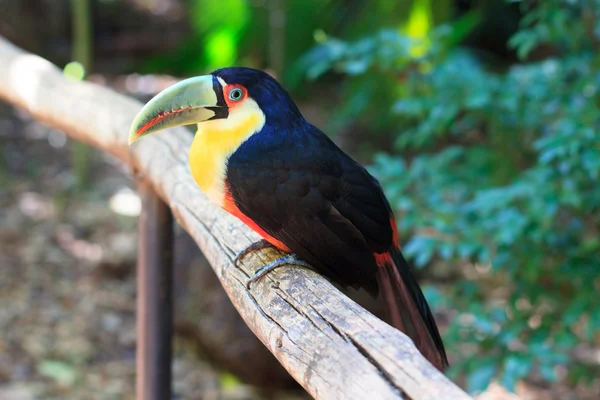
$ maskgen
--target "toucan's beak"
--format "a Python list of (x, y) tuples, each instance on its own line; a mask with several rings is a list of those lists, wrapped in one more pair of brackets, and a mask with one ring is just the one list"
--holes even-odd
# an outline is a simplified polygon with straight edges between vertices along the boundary
[(184, 80), (164, 90), (154, 97), (142, 108), (133, 121), (129, 135), (129, 144), (133, 143), (142, 137), (161, 130), (178, 126), (196, 124), (210, 119), (227, 117), (227, 109), (226, 104), (222, 98), (222, 92), (219, 82), (210, 75), (206, 75)]

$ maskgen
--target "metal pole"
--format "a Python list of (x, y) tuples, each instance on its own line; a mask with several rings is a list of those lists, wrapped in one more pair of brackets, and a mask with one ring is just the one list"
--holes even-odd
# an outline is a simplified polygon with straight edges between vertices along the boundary
[(155, 194), (148, 183), (142, 180), (138, 183), (138, 192), (142, 202), (142, 211), (138, 222), (139, 238), (137, 273), (137, 346), (136, 369), (136, 400), (167, 400), (171, 398), (172, 321), (173, 312), (172, 301), (173, 220), (170, 208)]

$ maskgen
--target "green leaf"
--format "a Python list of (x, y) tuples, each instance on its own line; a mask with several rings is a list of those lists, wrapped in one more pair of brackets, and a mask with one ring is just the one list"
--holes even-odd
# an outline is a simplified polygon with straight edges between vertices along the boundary
[(539, 38), (535, 31), (531, 30), (523, 30), (516, 33), (509, 41), (509, 45), (517, 50), (517, 54), (520, 59), (525, 59), (529, 54), (539, 43)]
[[(579, 320), (586, 311), (592, 308), (592, 305), (589, 300), (585, 297), (580, 297), (574, 299), (564, 313), (562, 318), (563, 320), (564, 326), (570, 326)], [(582, 247), (584, 247), (586, 243), (582, 243)]]
[(415, 266), (420, 268), (425, 266), (429, 262), (433, 256), (435, 251), (436, 240), (429, 237), (419, 236), (415, 237), (405, 246), (404, 251), (407, 256), (415, 258), (414, 259)]
[(234, 375), (230, 373), (225, 372), (220, 374), (219, 375), (219, 381), (221, 388), (225, 390), (229, 390), (240, 386), (241, 385), (241, 381)]
[(528, 374), (532, 366), (532, 359), (529, 355), (521, 353), (514, 353), (508, 355), (504, 362), (503, 373), (501, 377), (501, 384), (507, 389), (514, 392), (516, 382)]
[(486, 389), (495, 375), (497, 370), (496, 360), (494, 359), (488, 358), (477, 361), (473, 370), (467, 375), (467, 392), (474, 394), (480, 392)]
[(542, 363), (540, 367), (540, 375), (546, 380), (550, 382), (556, 382), (557, 378), (556, 371), (556, 365), (549, 363)]
[(574, 347), (579, 341), (577, 337), (570, 330), (567, 326), (566, 328), (559, 332), (555, 334), (553, 338), (555, 343), (562, 349), (568, 349)]
[(61, 384), (67, 386), (71, 386), (76, 380), (78, 376), (77, 370), (74, 366), (61, 361), (53, 360), (42, 360), (38, 365), (38, 370), (40, 374), (47, 377), (52, 379)]

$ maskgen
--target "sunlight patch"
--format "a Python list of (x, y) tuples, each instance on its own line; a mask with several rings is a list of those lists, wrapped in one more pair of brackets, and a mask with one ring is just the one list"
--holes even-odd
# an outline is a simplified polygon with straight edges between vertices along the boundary
[(129, 188), (122, 188), (110, 198), (109, 202), (109, 206), (112, 211), (118, 214), (131, 217), (136, 217), (140, 215), (141, 211), (141, 202), (139, 196), (134, 191)]

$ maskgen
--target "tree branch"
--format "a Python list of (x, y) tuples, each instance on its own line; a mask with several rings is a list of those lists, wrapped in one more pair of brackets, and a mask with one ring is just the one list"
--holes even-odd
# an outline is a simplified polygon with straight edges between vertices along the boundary
[(349, 299), (322, 277), (311, 271), (294, 267), (278, 269), (247, 290), (244, 284), (254, 271), (276, 255), (265, 252), (248, 256), (239, 269), (232, 265), (233, 256), (259, 237), (242, 223), (211, 203), (197, 187), (189, 172), (187, 160), (191, 136), (185, 129), (173, 129), (145, 138), (130, 149), (127, 145), (127, 135), (130, 123), (141, 107), (139, 102), (102, 87), (84, 82), (68, 82), (54, 65), (36, 56), (26, 53), (0, 38), (0, 98), (26, 110), (41, 122), (65, 131), (69, 136), (97, 147), (117, 157), (146, 179), (170, 206), (177, 220), (191, 235), (203, 251), (234, 305), (250, 328), (296, 380), (316, 399), (470, 399), (467, 395), (441, 374), (422, 357), (408, 337), (384, 323)]

